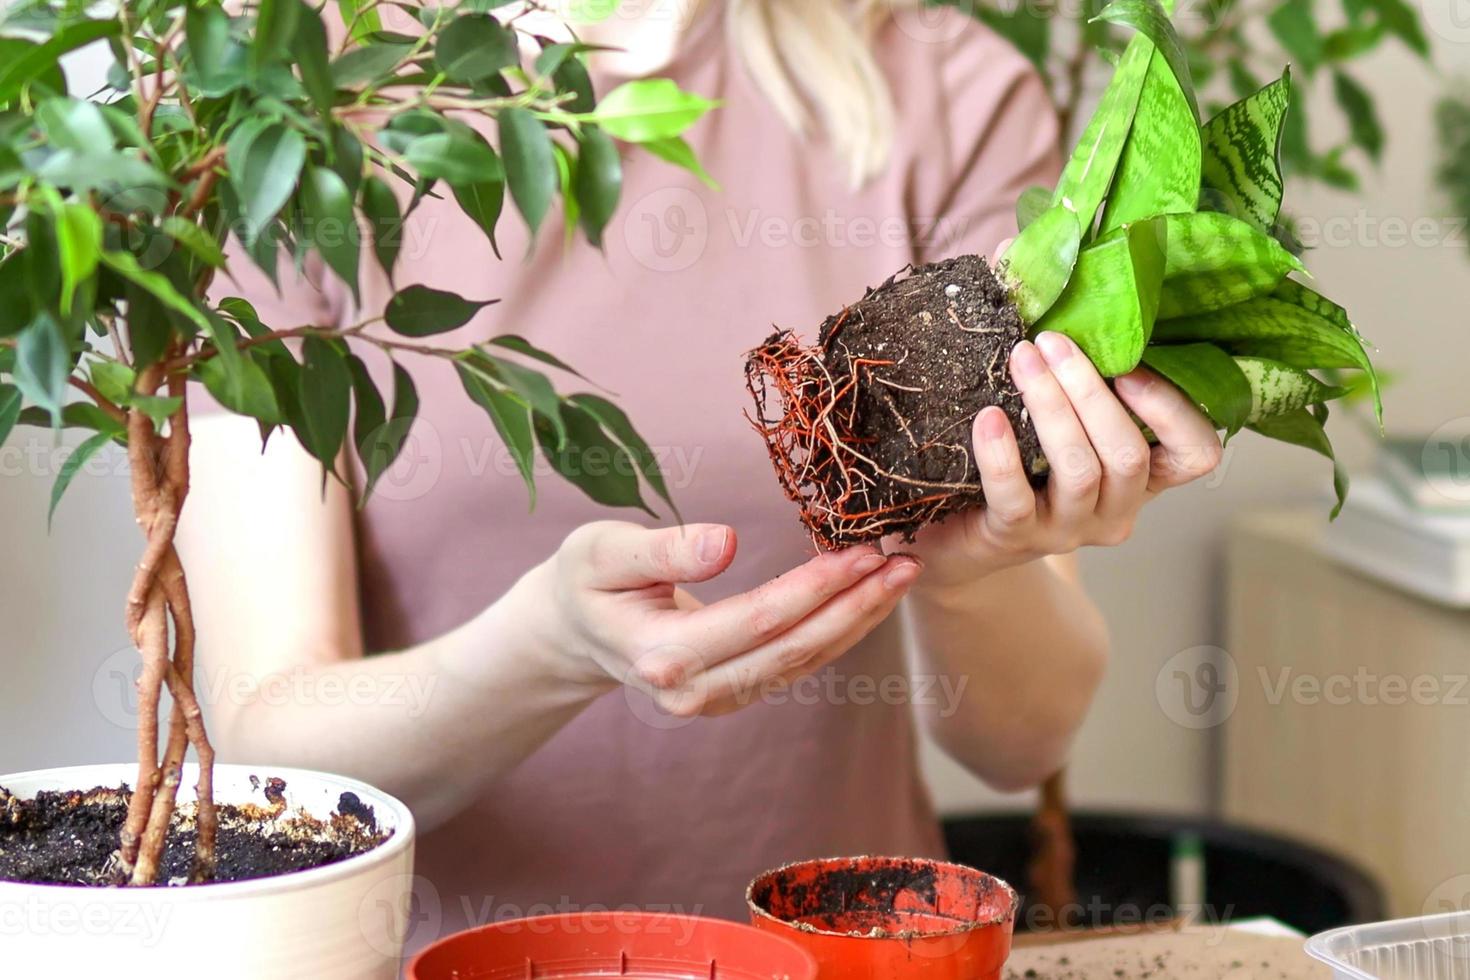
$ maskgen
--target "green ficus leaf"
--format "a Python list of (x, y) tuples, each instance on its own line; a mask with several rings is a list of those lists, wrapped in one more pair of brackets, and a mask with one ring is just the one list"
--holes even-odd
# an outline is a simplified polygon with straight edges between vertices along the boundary
[(27, 83), (40, 80), (57, 92), (64, 93), (65, 85), (58, 63), (63, 54), (95, 41), (118, 36), (121, 32), (121, 21), (113, 19), (100, 20), (82, 20), (60, 27), (43, 42), (37, 43), (17, 38), (3, 38), (0, 53), (0, 103), (11, 102)]
[(260, 122), (243, 124), (228, 140), (226, 154), (230, 180), (238, 197), (244, 226), (242, 230), (245, 243), (250, 244), (279, 212), (294, 191), (306, 159), (306, 143), (301, 134), (279, 123)]
[(41, 313), (17, 338), (13, 381), (28, 401), (49, 413), (55, 426), (61, 425), (61, 410), (71, 366), (71, 359), (61, 326), (49, 314)]
[(1378, 117), (1372, 96), (1361, 85), (1345, 72), (1339, 70), (1333, 73), (1335, 99), (1348, 119), (1352, 141), (1364, 150), (1375, 162), (1381, 159), (1385, 136), (1383, 127)]
[(432, 133), (416, 138), (407, 147), (404, 153), (405, 159), (421, 178), (428, 180), (443, 179), (453, 186), (472, 185), (480, 182), (502, 180), (504, 172), (499, 158), (488, 144), (476, 133), (455, 131)]
[(23, 398), (19, 389), (12, 385), (0, 383), (0, 445), (4, 444), (13, 430), (20, 416)]
[(381, 477), (401, 454), (417, 414), (419, 402), (415, 386), (407, 371), (395, 362), (393, 366), (394, 394), (391, 415), (386, 412), (382, 397), (362, 361), (354, 355), (349, 355), (347, 361), (351, 373), (355, 404), (353, 427), (354, 442), (364, 470), (365, 478), (361, 501), (365, 503)]
[(177, 290), (168, 277), (157, 271), (142, 268), (135, 256), (127, 252), (103, 251), (99, 257), (99, 262), (146, 292), (163, 307), (179, 314), (200, 330), (210, 330), (210, 324), (204, 313), (193, 303)]
[(565, 438), (559, 441), (550, 422), (539, 415), (535, 420), (535, 433), (543, 453), (554, 470), (580, 489), (595, 502), (609, 506), (636, 507), (656, 517), (641, 496), (638, 464), (627, 450), (604, 432), (593, 414), (574, 404), (563, 405), (562, 417), (565, 421)]
[(676, 519), (682, 520), (655, 455), (646, 442), (638, 433), (625, 413), (611, 401), (591, 393), (580, 393), (571, 396), (569, 401), (595, 418), (604, 430), (617, 440), (628, 451), (646, 482), (663, 501), (668, 504)]
[(1034, 324), (1051, 308), (1065, 289), (1077, 262), (1082, 232), (1075, 213), (1063, 203), (1049, 208), (1014, 239), (1002, 257), (1002, 276), (1026, 324)]
[(565, 428), (561, 417), (562, 402), (549, 379), (539, 372), (477, 350), (460, 359), (469, 369), (513, 394), (532, 409), (537, 417), (549, 422), (556, 434), (558, 447), (565, 436)]
[(519, 54), (514, 33), (506, 29), (493, 17), (487, 14), (467, 14), (456, 17), (437, 37), (434, 54), (440, 68), (449, 78), (466, 83), (479, 82), (519, 63)]
[(326, 263), (349, 288), (355, 300), (358, 295), (358, 274), (361, 251), (360, 230), (356, 222), (352, 194), (340, 176), (332, 170), (308, 165), (301, 187), (301, 199), (305, 212), (309, 240)]
[(1349, 389), (1324, 383), (1309, 373), (1283, 363), (1264, 358), (1240, 357), (1234, 359), (1251, 387), (1251, 407), (1247, 422), (1254, 423), (1266, 418), (1286, 414), (1302, 408), (1342, 397), (1347, 394)]
[(329, 62), (328, 39), (325, 27), (317, 11), (302, 0), (281, 0), (281, 2), (295, 5), (297, 9), (295, 15), (296, 27), (290, 39), (290, 49), (301, 77), (303, 86), (319, 112), (325, 115), (330, 113), (335, 99), (336, 85)]
[(102, 220), (92, 208), (81, 204), (63, 204), (55, 214), (55, 230), (62, 275), (61, 313), (70, 313), (74, 296), (78, 288), (89, 281), (97, 268), (101, 252), (103, 231)]
[(1134, 223), (1081, 250), (1066, 289), (1032, 331), (1054, 330), (1073, 338), (1104, 376), (1115, 376), (1130, 371), (1138, 364), (1154, 327), (1165, 262), (1167, 229), (1163, 221), (1156, 219)]
[(272, 59), (285, 55), (290, 49), (297, 30), (298, 22), (304, 5), (297, 0), (257, 0), (255, 29), (252, 37), (251, 56), (252, 64), (258, 69)]
[(613, 137), (630, 143), (646, 143), (680, 136), (717, 104), (682, 90), (671, 79), (646, 79), (627, 82), (607, 94), (592, 113), (590, 118)]
[(1293, 271), (1300, 271), (1303, 265), (1274, 238), (1229, 215), (1208, 212), (1166, 215), (1167, 235), (1166, 264), (1158, 314), (1160, 320), (1218, 310), (1272, 291)]
[(642, 148), (653, 155), (691, 173), (712, 190), (720, 191), (720, 185), (706, 170), (687, 141), (680, 137), (671, 137), (666, 139), (649, 141), (641, 144)]
[(371, 83), (379, 83), (393, 75), (397, 68), (412, 50), (412, 45), (397, 43), (375, 43), (349, 49), (332, 63), (331, 72), (335, 85), (341, 88), (349, 88)]
[(496, 257), (501, 258), (496, 235), (496, 227), (503, 210), (505, 186), (503, 179), (486, 179), (467, 184), (452, 185), (453, 195), (461, 209), (484, 233)]
[(523, 337), (511, 334), (495, 336), (487, 343), (510, 350), (583, 379), (590, 380), (561, 359), (550, 353), (535, 346)]
[(1229, 213), (1268, 235), (1276, 225), (1281, 206), (1283, 188), (1279, 158), (1290, 99), (1290, 74), (1286, 71), (1281, 78), (1249, 96), (1229, 106), (1208, 122), (1202, 130), (1203, 147), (1201, 209)]
[(575, 196), (580, 209), (580, 219), (589, 240), (595, 246), (601, 246), (603, 231), (616, 209), (622, 189), (622, 168), (618, 150), (612, 139), (597, 127), (584, 127), (579, 142), (580, 154), (574, 180)]
[(533, 235), (539, 227), (557, 190), (557, 172), (552, 142), (545, 125), (527, 110), (514, 108), (503, 110), (497, 118), (500, 135), (500, 148), (510, 194)]
[(296, 432), (303, 445), (328, 470), (332, 470), (346, 435), (350, 410), (351, 375), (344, 355), (333, 342), (309, 335), (303, 342), (303, 362), (300, 374), (298, 396), (303, 426)]
[(86, 463), (109, 443), (114, 439), (113, 433), (100, 432), (88, 438), (74, 449), (64, 461), (52, 486), (48, 511), (48, 530), (51, 524), (55, 511), (67, 489)]
[(516, 464), (526, 486), (532, 508), (537, 498), (533, 472), (535, 445), (530, 408), (521, 400), (511, 396), (463, 361), (459, 361), (454, 365), (468, 396), (486, 412)]
[(1320, 65), (1323, 57), (1323, 39), (1314, 17), (1312, 0), (1284, 0), (1267, 16), (1267, 25), (1282, 46), (1309, 75)]
[(1216, 426), (1225, 430), (1227, 439), (1251, 420), (1252, 388), (1246, 375), (1236, 361), (1218, 347), (1207, 343), (1179, 345), (1151, 345), (1143, 353), (1143, 362), (1180, 388), (1212, 421)]
[(388, 302), (385, 313), (385, 321), (390, 328), (403, 336), (422, 337), (443, 333), (465, 325), (482, 308), (499, 300), (474, 301), (465, 299), (457, 294), (417, 284), (413, 284), (399, 291)]
[(371, 227), (372, 244), (377, 261), (391, 282), (394, 268), (402, 246), (403, 222), (397, 198), (390, 186), (378, 177), (370, 175), (364, 179), (361, 194), (361, 209)]

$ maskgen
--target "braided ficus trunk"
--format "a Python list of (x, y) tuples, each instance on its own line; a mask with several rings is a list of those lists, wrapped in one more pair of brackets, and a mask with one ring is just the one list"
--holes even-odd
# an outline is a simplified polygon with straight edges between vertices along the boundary
[[(131, 637), (144, 661), (137, 687), (139, 698), (137, 745), (138, 776), (120, 839), (120, 875), (128, 883), (139, 887), (156, 881), (175, 808), (185, 754), (192, 745), (198, 761), (196, 850), (190, 880), (207, 880), (214, 873), (217, 818), (212, 789), (213, 751), (204, 729), (201, 709), (194, 690), (195, 627), (185, 576), (174, 542), (179, 516), (188, 493), (190, 437), (184, 379), (181, 375), (165, 378), (157, 365), (140, 373), (136, 392), (147, 397), (165, 389), (180, 405), (162, 429), (137, 407), (127, 411), (128, 446), (135, 517), (147, 540), (127, 597), (126, 622)], [(160, 703), (165, 686), (174, 701), (160, 757)]]

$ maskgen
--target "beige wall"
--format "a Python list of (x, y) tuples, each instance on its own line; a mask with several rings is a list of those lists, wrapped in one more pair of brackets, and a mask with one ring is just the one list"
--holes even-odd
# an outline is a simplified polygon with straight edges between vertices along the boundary
[[(0, 729), (0, 773), (26, 767), (129, 757), (130, 745), (122, 682), (131, 662), (118, 614), (139, 538), (130, 520), (126, 482), (107, 461), (74, 484), (48, 537), (44, 518), (51, 479), (60, 462), (47, 435), (27, 431), (13, 437), (0, 458), (0, 507), (8, 546), (0, 554)], [(1323, 462), (1246, 435), (1231, 447), (1224, 470), (1209, 483), (1168, 495), (1152, 506), (1133, 541), (1119, 549), (1084, 554), (1084, 574), (1113, 625), (1116, 648), (1107, 681), (1078, 746), (1071, 776), (1077, 798), (1090, 804), (1199, 810), (1210, 805), (1211, 737), (1173, 725), (1154, 700), (1154, 681), (1161, 663), (1180, 650), (1219, 642), (1222, 533), (1231, 516), (1247, 508), (1323, 495), (1330, 481)], [(1364, 66), (1363, 75), (1380, 97), (1392, 138), (1381, 172), (1370, 178), (1362, 198), (1296, 189), (1293, 210), (1349, 222), (1350, 245), (1323, 245), (1308, 260), (1324, 290), (1343, 300), (1382, 350), (1381, 361), (1402, 379), (1389, 398), (1389, 424), (1398, 431), (1430, 430), (1448, 419), (1470, 414), (1470, 398), (1463, 379), (1470, 360), (1470, 250), (1465, 246), (1389, 247), (1382, 235), (1351, 232), (1355, 217), (1409, 220), (1442, 212), (1428, 186), (1435, 80), (1392, 47)], [(930, 768), (939, 801), (948, 807), (993, 804), (1001, 800), (935, 757)], [(1438, 38), (1440, 64), (1470, 72), (1470, 37)], [(1351, 456), (1361, 457), (1364, 443), (1339, 421), (1334, 433)]]

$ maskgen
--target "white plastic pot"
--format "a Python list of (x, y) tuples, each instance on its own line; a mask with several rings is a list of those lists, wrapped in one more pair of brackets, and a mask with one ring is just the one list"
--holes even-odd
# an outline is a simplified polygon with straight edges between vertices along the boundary
[[(215, 768), (215, 796), (219, 803), (266, 802), (252, 779), (283, 778), (288, 805), (322, 818), (334, 811), (341, 793), (350, 791), (374, 809), (380, 827), (394, 833), (381, 847), (335, 864), (274, 878), (186, 887), (98, 888), (0, 882), (0, 957), (5, 977), (156, 977), (195, 974), (212, 978), (311, 978), (315, 980), (368, 980), (396, 978), (408, 923), (415, 825), (407, 806), (362, 782), (322, 773), (271, 766), (220, 765)], [(43, 790), (76, 790), (134, 782), (137, 773), (132, 763), (71, 767), (0, 776), (0, 786), (25, 799)], [(191, 764), (184, 775), (178, 798), (191, 801), (197, 772)]]

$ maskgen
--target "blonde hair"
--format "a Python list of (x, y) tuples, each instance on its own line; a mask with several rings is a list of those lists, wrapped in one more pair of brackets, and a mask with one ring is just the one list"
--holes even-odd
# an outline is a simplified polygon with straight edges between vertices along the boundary
[(879, 26), (895, 7), (910, 5), (910, 0), (726, 0), (726, 34), (749, 74), (786, 124), (795, 132), (808, 136), (819, 129), (847, 165), (849, 182), (856, 187), (880, 172), (887, 163), (894, 139), (895, 113), (890, 87), (874, 57), (873, 40)]

